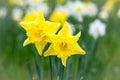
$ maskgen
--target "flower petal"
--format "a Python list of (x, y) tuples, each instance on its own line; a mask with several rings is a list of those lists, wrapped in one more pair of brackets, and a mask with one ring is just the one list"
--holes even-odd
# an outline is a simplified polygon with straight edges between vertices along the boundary
[(68, 58), (68, 56), (64, 56), (60, 59), (62, 60), (62, 65), (63, 63), (64, 67), (66, 67), (66, 63)]
[(43, 12), (40, 10), (38, 13), (37, 19), (37, 23), (40, 25), (45, 23), (45, 20)]
[(47, 51), (44, 53), (44, 56), (56, 55), (52, 44), (51, 44)]
[(33, 42), (28, 38), (24, 41), (23, 46), (25, 46), (29, 44)]
[(20, 22), (20, 24), (22, 27), (23, 28), (27, 31), (28, 31), (28, 29), (32, 28), (37, 24), (34, 22)]
[(48, 42), (42, 41), (40, 42), (35, 42), (35, 45), (38, 51), (38, 52), (40, 55), (41, 56), (44, 48), (47, 43)]
[(69, 26), (67, 22), (65, 22), (62, 28), (59, 32), (58, 35), (63, 36), (70, 36), (70, 34), (69, 27), (67, 26)]
[(80, 32), (74, 36), (71, 37), (73, 37), (73, 41), (76, 42), (78, 41), (81, 35), (81, 32)]
[(46, 31), (50, 33), (56, 33), (60, 27), (60, 23), (50, 22), (51, 21), (46, 21), (46, 25), (45, 23), (46, 27)]
[(34, 21), (36, 19), (37, 15), (37, 13), (35, 12), (30, 13), (26, 14), (23, 20), (25, 22)]
[(74, 48), (74, 53), (72, 53), (72, 55), (75, 54), (80, 54), (84, 55), (85, 53), (85, 51), (77, 44), (79, 43), (75, 43)]

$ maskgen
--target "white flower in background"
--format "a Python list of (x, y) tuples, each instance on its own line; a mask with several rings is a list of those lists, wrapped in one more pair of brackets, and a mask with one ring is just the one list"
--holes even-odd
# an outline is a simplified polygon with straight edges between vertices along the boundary
[(99, 17), (102, 19), (108, 19), (109, 15), (109, 12), (108, 11), (104, 9), (105, 10), (103, 10), (99, 13)]
[(119, 9), (117, 14), (120, 19), (120, 9)]
[(74, 25), (72, 23), (68, 23), (70, 32), (71, 32), (71, 35), (73, 35), (75, 31)]
[(23, 7), (27, 5), (26, 4), (25, 0), (18, 0), (17, 4)]
[(3, 8), (0, 8), (0, 18), (5, 17), (7, 14), (7, 9), (5, 7), (1, 7)]
[(65, 7), (61, 5), (62, 6), (56, 6), (55, 11), (62, 13), (60, 12), (65, 11), (66, 13)]
[(87, 10), (87, 15), (90, 16), (96, 16), (97, 12), (98, 12), (98, 8), (96, 4), (91, 2), (86, 2), (88, 3), (85, 3)]
[(27, 12), (28, 13), (35, 11), (43, 10), (42, 11), (44, 12), (45, 16), (49, 13), (49, 8), (47, 4), (48, 3), (40, 3), (39, 5), (31, 6), (28, 7)]
[(69, 16), (73, 15), (73, 8), (74, 2), (70, 1), (68, 1), (64, 6), (64, 8), (66, 12), (67, 16)]
[(86, 10), (87, 11), (84, 3), (80, 1), (75, 1), (73, 5), (71, 5), (73, 8), (73, 15), (77, 17), (76, 18), (80, 16), (84, 16), (86, 14)]
[(100, 36), (104, 36), (106, 33), (106, 24), (101, 22), (99, 19), (97, 19), (89, 25), (89, 33), (92, 37), (93, 36), (94, 39), (96, 39)]
[(18, 21), (20, 21), (22, 17), (23, 13), (23, 11), (19, 8), (14, 8), (12, 12), (12, 14), (13, 20)]
[(28, 0), (9, 0), (9, 3), (13, 5), (17, 5), (22, 7), (26, 6), (26, 1)]
[(40, 0), (26, 0), (26, 3), (31, 6), (35, 6), (40, 4), (42, 1)]
[(46, 16), (49, 12), (49, 8), (47, 4), (48, 3), (41, 3), (37, 8), (36, 6), (36, 10), (42, 10)]
[(80, 1), (71, 2), (73, 1), (69, 2), (65, 5), (64, 6), (66, 13), (68, 16), (72, 16), (79, 20), (81, 23), (83, 21), (83, 17), (86, 13), (86, 8), (84, 3)]

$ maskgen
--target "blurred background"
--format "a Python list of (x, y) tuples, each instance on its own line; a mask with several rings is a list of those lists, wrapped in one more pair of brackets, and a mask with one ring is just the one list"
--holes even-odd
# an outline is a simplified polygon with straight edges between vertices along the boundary
[[(55, 10), (59, 12), (60, 11), (64, 8), (66, 11), (67, 17), (68, 18), (64, 20), (66, 20), (74, 26), (78, 26), (76, 28), (72, 27), (72, 31), (74, 35), (75, 34), (79, 31), (79, 27), (83, 33), (80, 39), (80, 44), (82, 44), (84, 49), (88, 48), (91, 49), (92, 45), (96, 39), (96, 37), (92, 36), (89, 32), (89, 24), (93, 22), (97, 19), (101, 20), (106, 26), (106, 30), (104, 36), (100, 36), (99, 39), (99, 43), (96, 50), (96, 56), (95, 63), (96, 65), (85, 79), (80, 79), (83, 80), (120, 80), (120, 75), (119, 77), (120, 71), (120, 35), (120, 0), (0, 0), (0, 80), (30, 80), (28, 71), (26, 65), (29, 60), (31, 67), (33, 63), (32, 51), (34, 50), (37, 54), (35, 47), (31, 44), (25, 47), (23, 47), (23, 43), (26, 38), (25, 31), (20, 27), (19, 23), (27, 13), (29, 13), (35, 10), (43, 10), (45, 15), (46, 20), (50, 20), (54, 21), (54, 19), (50, 18), (52, 14)], [(77, 1), (81, 1), (85, 4), (86, 4), (93, 3), (92, 8), (93, 12), (89, 13), (88, 11), (84, 12), (85, 11), (79, 13), (80, 10), (84, 8), (85, 10), (86, 6), (79, 6), (83, 8), (79, 9), (77, 9), (78, 13), (74, 13), (76, 12), (70, 8), (74, 7), (78, 4)], [(68, 3), (71, 2), (76, 2), (74, 6), (70, 3)], [(66, 10), (66, 5), (69, 6)], [(71, 10), (73, 13), (69, 12)], [(62, 20), (60, 20), (62, 23), (63, 18)], [(90, 52), (85, 51), (87, 52), (86, 54)], [(61, 17), (64, 18), (64, 16)]]

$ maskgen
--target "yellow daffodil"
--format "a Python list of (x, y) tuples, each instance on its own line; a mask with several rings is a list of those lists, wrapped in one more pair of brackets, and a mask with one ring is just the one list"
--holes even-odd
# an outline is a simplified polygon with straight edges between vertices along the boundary
[(32, 3), (36, 4), (37, 3), (40, 1), (36, 0), (32, 0)]
[(67, 17), (66, 13), (65, 12), (65, 11), (60, 12), (56, 11), (55, 11), (51, 14), (50, 19), (51, 21), (63, 23), (66, 21)]
[(79, 32), (77, 35), (73, 36), (71, 35), (69, 29), (68, 24), (69, 23), (65, 22), (62, 28), (59, 32), (58, 35), (51, 36), (51, 39), (52, 43), (48, 49), (44, 54), (44, 56), (48, 56), (53, 55), (58, 56), (56, 57), (61, 58), (62, 62), (62, 63), (66, 68), (66, 62), (69, 56), (76, 54), (83, 54), (81, 55), (85, 54), (85, 51), (81, 49), (77, 42), (79, 40), (80, 34)]
[(112, 9), (113, 10), (115, 3), (119, 0), (107, 0), (107, 2), (105, 6), (105, 10), (106, 8), (109, 13)]
[(16, 0), (9, 0), (9, 3), (15, 5), (13, 4), (17, 4), (18, 1)]
[(64, 3), (68, 0), (57, 0), (57, 4), (61, 5), (62, 4), (66, 4)]
[(34, 15), (33, 13), (33, 15), (31, 14), (25, 15), (27, 16), (25, 20), (24, 18), (25, 21), (23, 21), (19, 24), (26, 30), (26, 34), (28, 38), (25, 40), (23, 46), (25, 46), (31, 43), (35, 43), (35, 45), (40, 55), (42, 55), (42, 52), (44, 48), (48, 41), (49, 42), (50, 42), (49, 37), (48, 35), (51, 34), (55, 34), (59, 28), (60, 24), (59, 23), (55, 23), (47, 21), (45, 21), (44, 16), (42, 11), (39, 11), (38, 13)]
[(28, 22), (33, 21), (37, 18), (37, 14), (39, 13), (36, 12), (31, 12), (33, 13), (29, 13), (26, 15), (25, 16), (23, 19), (24, 22)]

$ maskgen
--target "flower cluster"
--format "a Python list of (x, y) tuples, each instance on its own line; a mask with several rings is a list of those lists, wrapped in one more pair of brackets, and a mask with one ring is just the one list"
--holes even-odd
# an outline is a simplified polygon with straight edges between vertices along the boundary
[[(85, 54), (85, 51), (81, 49), (78, 43), (77, 42), (79, 39), (81, 33), (80, 32), (74, 36), (73, 37), (70, 33), (69, 26), (67, 22), (64, 22), (61, 26), (60, 24), (60, 23), (48, 21), (45, 21), (44, 16), (42, 11), (37, 11), (39, 12), (34, 12), (30, 14), (27, 14), (24, 19), (20, 24), (26, 31), (27, 38), (24, 42), (23, 46), (25, 46), (31, 43), (35, 44), (36, 47), (40, 55), (44, 54), (42, 55), (47, 56), (54, 55), (56, 56), (62, 60), (62, 64), (65, 66), (66, 66), (66, 62), (69, 56), (76, 54)], [(51, 43), (48, 49), (43, 53), (43, 50), (47, 44), (47, 43)], [(61, 27), (61, 30), (60, 28)]]
[(113, 10), (115, 3), (119, 1), (117, 0), (107, 0), (107, 1), (103, 7), (102, 8), (102, 9), (99, 14), (99, 17), (103, 19), (107, 19), (109, 17), (109, 13)]
[[(97, 12), (98, 12), (98, 8), (96, 4), (92, 2), (86, 2), (80, 1), (76, 0), (78, 1), (68, 1), (66, 4), (62, 5), (57, 5), (53, 13), (54, 16), (56, 12), (57, 13), (59, 13), (60, 14), (65, 15), (67, 16), (62, 18), (66, 19), (68, 17), (72, 16), (81, 22), (83, 18), (83, 16), (92, 16), (90, 17), (96, 16)], [(55, 16), (54, 19), (56, 19)]]

